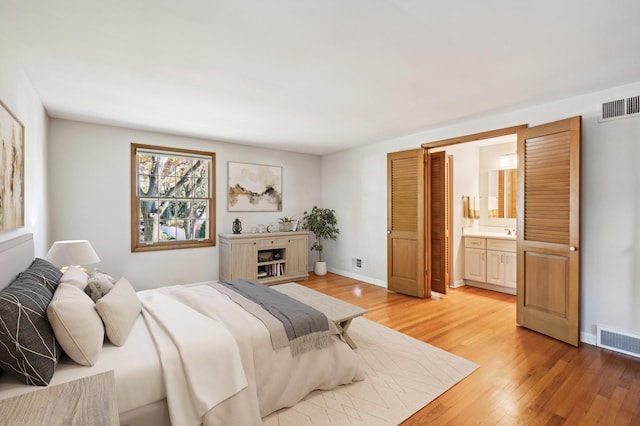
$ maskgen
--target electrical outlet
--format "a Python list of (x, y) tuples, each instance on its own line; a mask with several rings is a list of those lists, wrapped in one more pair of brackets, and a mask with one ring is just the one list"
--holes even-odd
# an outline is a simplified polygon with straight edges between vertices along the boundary
[(360, 259), (356, 259), (356, 264), (355, 266), (359, 268), (363, 267), (362, 266), (362, 260)]

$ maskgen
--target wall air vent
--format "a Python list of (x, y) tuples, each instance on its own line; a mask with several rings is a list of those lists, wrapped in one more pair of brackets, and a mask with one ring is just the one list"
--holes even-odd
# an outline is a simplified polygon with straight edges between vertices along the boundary
[(631, 97), (620, 99), (603, 103), (601, 106), (601, 113), (599, 121), (601, 122), (621, 118), (625, 118), (631, 116), (640, 114), (640, 95)]
[(640, 336), (608, 328), (603, 326), (597, 325), (597, 346), (612, 350), (618, 352), (637, 357), (640, 357)]

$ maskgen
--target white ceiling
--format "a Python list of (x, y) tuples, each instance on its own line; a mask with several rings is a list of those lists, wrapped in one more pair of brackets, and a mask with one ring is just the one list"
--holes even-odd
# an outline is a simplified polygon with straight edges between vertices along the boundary
[(640, 81), (640, 0), (433, 1), (421, 0), (61, 0), (0, 0), (0, 39), (15, 55), (51, 116), (317, 154), (323, 154), (404, 135), (474, 117)]

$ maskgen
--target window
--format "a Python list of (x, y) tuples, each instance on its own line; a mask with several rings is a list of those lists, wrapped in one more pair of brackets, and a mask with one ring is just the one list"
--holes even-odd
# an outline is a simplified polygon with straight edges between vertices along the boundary
[(131, 144), (131, 216), (132, 220), (131, 239), (131, 252), (214, 246), (215, 240), (215, 153), (186, 150), (135, 144)]

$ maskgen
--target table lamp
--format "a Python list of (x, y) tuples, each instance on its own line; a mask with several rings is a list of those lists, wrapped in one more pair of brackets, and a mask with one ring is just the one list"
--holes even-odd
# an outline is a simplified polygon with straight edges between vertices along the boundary
[(91, 245), (88, 240), (68, 240), (64, 241), (56, 241), (51, 247), (45, 257), (45, 259), (57, 267), (63, 269), (70, 266), (77, 266), (84, 270), (83, 265), (88, 265), (100, 262), (100, 259)]

